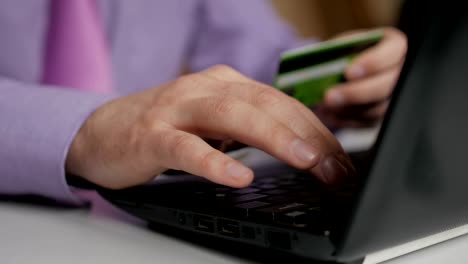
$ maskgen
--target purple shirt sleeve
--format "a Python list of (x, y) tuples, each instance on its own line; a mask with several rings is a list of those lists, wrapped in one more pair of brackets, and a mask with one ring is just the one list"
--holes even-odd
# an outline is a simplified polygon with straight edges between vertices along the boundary
[(0, 169), (1, 175), (0, 194), (34, 194), (46, 196), (65, 203), (74, 204), (79, 204), (80, 200), (73, 195), (65, 180), (65, 160), (69, 146), (72, 140), (86, 118), (98, 107), (113, 97), (108, 96), (86, 93), (22, 83), (0, 78), (0, 119), (2, 123), (0, 127)]
[[(72, 192), (66, 182), (64, 165), (69, 146), (73, 138), (88, 116), (97, 108), (115, 96), (107, 96), (42, 86), (29, 82), (13, 80), (27, 72), (23, 64), (15, 64), (16, 54), (0, 58), (12, 60), (7, 69), (12, 68), (14, 73), (11, 78), (0, 76), (0, 194), (38, 194), (67, 203), (76, 204), (81, 202)], [(236, 0), (200, 0), (195, 13), (195, 31), (189, 38), (185, 39), (190, 47), (188, 57), (190, 66), (193, 71), (199, 71), (216, 64), (224, 63), (233, 67), (251, 78), (267, 83), (271, 83), (276, 72), (280, 52), (304, 42), (297, 38), (295, 32), (276, 15), (269, 1), (263, 0), (240, 1)], [(132, 45), (136, 39), (146, 39), (133, 29), (140, 26), (136, 21), (141, 21), (132, 16), (140, 16), (141, 11), (125, 16), (119, 17), (117, 25), (126, 25), (110, 30), (120, 34), (133, 37), (118, 38), (114, 46), (119, 53), (114, 55), (115, 69), (124, 68), (119, 74), (120, 86), (124, 86), (125, 91), (140, 86), (139, 81), (146, 78), (148, 74), (140, 76), (127, 70), (129, 62), (136, 58), (144, 62), (148, 57), (129, 56), (136, 51), (118, 48)], [(156, 41), (146, 41), (141, 50), (146, 53), (161, 52), (154, 43), (158, 41), (181, 41), (177, 38), (173, 39), (157, 32), (153, 35)], [(36, 38), (22, 42), (34, 47)], [(175, 78), (167, 73), (160, 78)], [(25, 61), (29, 65), (34, 65), (33, 61)], [(160, 69), (164, 69), (164, 65), (158, 65)], [(151, 75), (158, 71), (151, 70)], [(36, 36), (29, 32), (28, 36)]]
[(198, 14), (199, 24), (193, 38), (195, 42), (192, 48), (190, 64), (193, 71), (199, 71), (220, 63), (228, 65), (248, 76), (271, 85), (276, 73), (281, 52), (305, 42), (299, 39), (291, 27), (278, 17), (269, 1), (261, 0), (249, 1), (227, 0), (204, 0), (201, 5)]

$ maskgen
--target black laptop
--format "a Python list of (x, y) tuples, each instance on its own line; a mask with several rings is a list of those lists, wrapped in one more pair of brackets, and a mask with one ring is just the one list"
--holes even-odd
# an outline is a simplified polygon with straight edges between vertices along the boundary
[(211, 183), (194, 176), (170, 176), (151, 184), (116, 191), (99, 190), (104, 197), (127, 212), (156, 224), (191, 234), (221, 241), (229, 241), (275, 252), (285, 252), (289, 254), (322, 261), (348, 262), (361, 260), (368, 254), (386, 249), (464, 225), (468, 223), (468, 130), (468, 14), (460, 1), (407, 1), (406, 8), (412, 12), (403, 11), (402, 28), (409, 36), (409, 53), (392, 99), (391, 105), (374, 146), (367, 152), (351, 154), (358, 168), (358, 176), (348, 183), (338, 186), (324, 186), (307, 173), (288, 168), (266, 169), (258, 175), (248, 188), (235, 189)]

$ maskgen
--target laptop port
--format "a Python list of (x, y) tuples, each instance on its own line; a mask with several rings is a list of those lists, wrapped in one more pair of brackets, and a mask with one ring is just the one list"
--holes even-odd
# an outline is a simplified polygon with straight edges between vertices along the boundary
[(223, 219), (219, 219), (218, 222), (218, 233), (226, 236), (238, 238), (240, 235), (240, 230), (239, 223), (236, 221), (229, 220)]
[(212, 217), (205, 216), (199, 215), (194, 215), (193, 220), (193, 222), (195, 229), (200, 231), (212, 233), (214, 232), (214, 221)]

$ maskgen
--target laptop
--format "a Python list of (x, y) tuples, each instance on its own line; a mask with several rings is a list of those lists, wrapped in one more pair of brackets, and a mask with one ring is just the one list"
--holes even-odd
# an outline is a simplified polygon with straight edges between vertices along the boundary
[(466, 169), (468, 140), (468, 14), (458, 1), (407, 1), (403, 10), (402, 28), (409, 36), (409, 52), (375, 144), (367, 151), (360, 153), (350, 153), (357, 167), (358, 175), (351, 181), (339, 186), (324, 186), (309, 174), (284, 166), (262, 169), (248, 188), (234, 189), (212, 183), (191, 175), (166, 176), (152, 183), (120, 190), (98, 189), (101, 195), (120, 208), (149, 222), (188, 234), (193, 237), (209, 238), (220, 242), (227, 241), (273, 252), (281, 252), (309, 259), (342, 263), (359, 262), (367, 255), (446, 231), (468, 224), (468, 174)]

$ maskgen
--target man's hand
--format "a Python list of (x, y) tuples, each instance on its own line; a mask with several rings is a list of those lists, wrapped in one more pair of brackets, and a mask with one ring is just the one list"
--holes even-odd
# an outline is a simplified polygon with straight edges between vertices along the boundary
[(97, 109), (88, 119), (79, 131), (71, 145), (66, 162), (66, 168), (69, 173), (83, 177), (89, 181), (107, 188), (118, 189), (144, 183), (168, 169), (181, 170), (204, 177), (216, 183), (234, 187), (245, 187), (252, 181), (253, 171), (208, 144), (202, 138), (221, 140), (232, 139), (261, 149), (297, 168), (309, 170), (324, 182), (333, 183), (353, 172), (352, 164), (335, 138), (311, 111), (298, 102), (273, 88), (253, 81), (226, 66), (217, 66), (200, 73), (185, 76), (160, 87), (147, 90), (114, 100)]
[[(384, 37), (381, 42), (356, 58), (354, 62), (350, 65), (345, 74), (348, 82), (339, 85), (327, 91), (325, 98), (324, 103), (317, 108), (316, 113), (328, 127), (334, 128), (351, 127), (361, 127), (370, 126), (381, 120), (387, 109), (390, 97), (401, 70), (407, 50), (407, 40), (404, 34), (396, 29), (392, 28), (384, 28)], [(343, 34), (346, 36), (353, 34), (354, 32)]]

